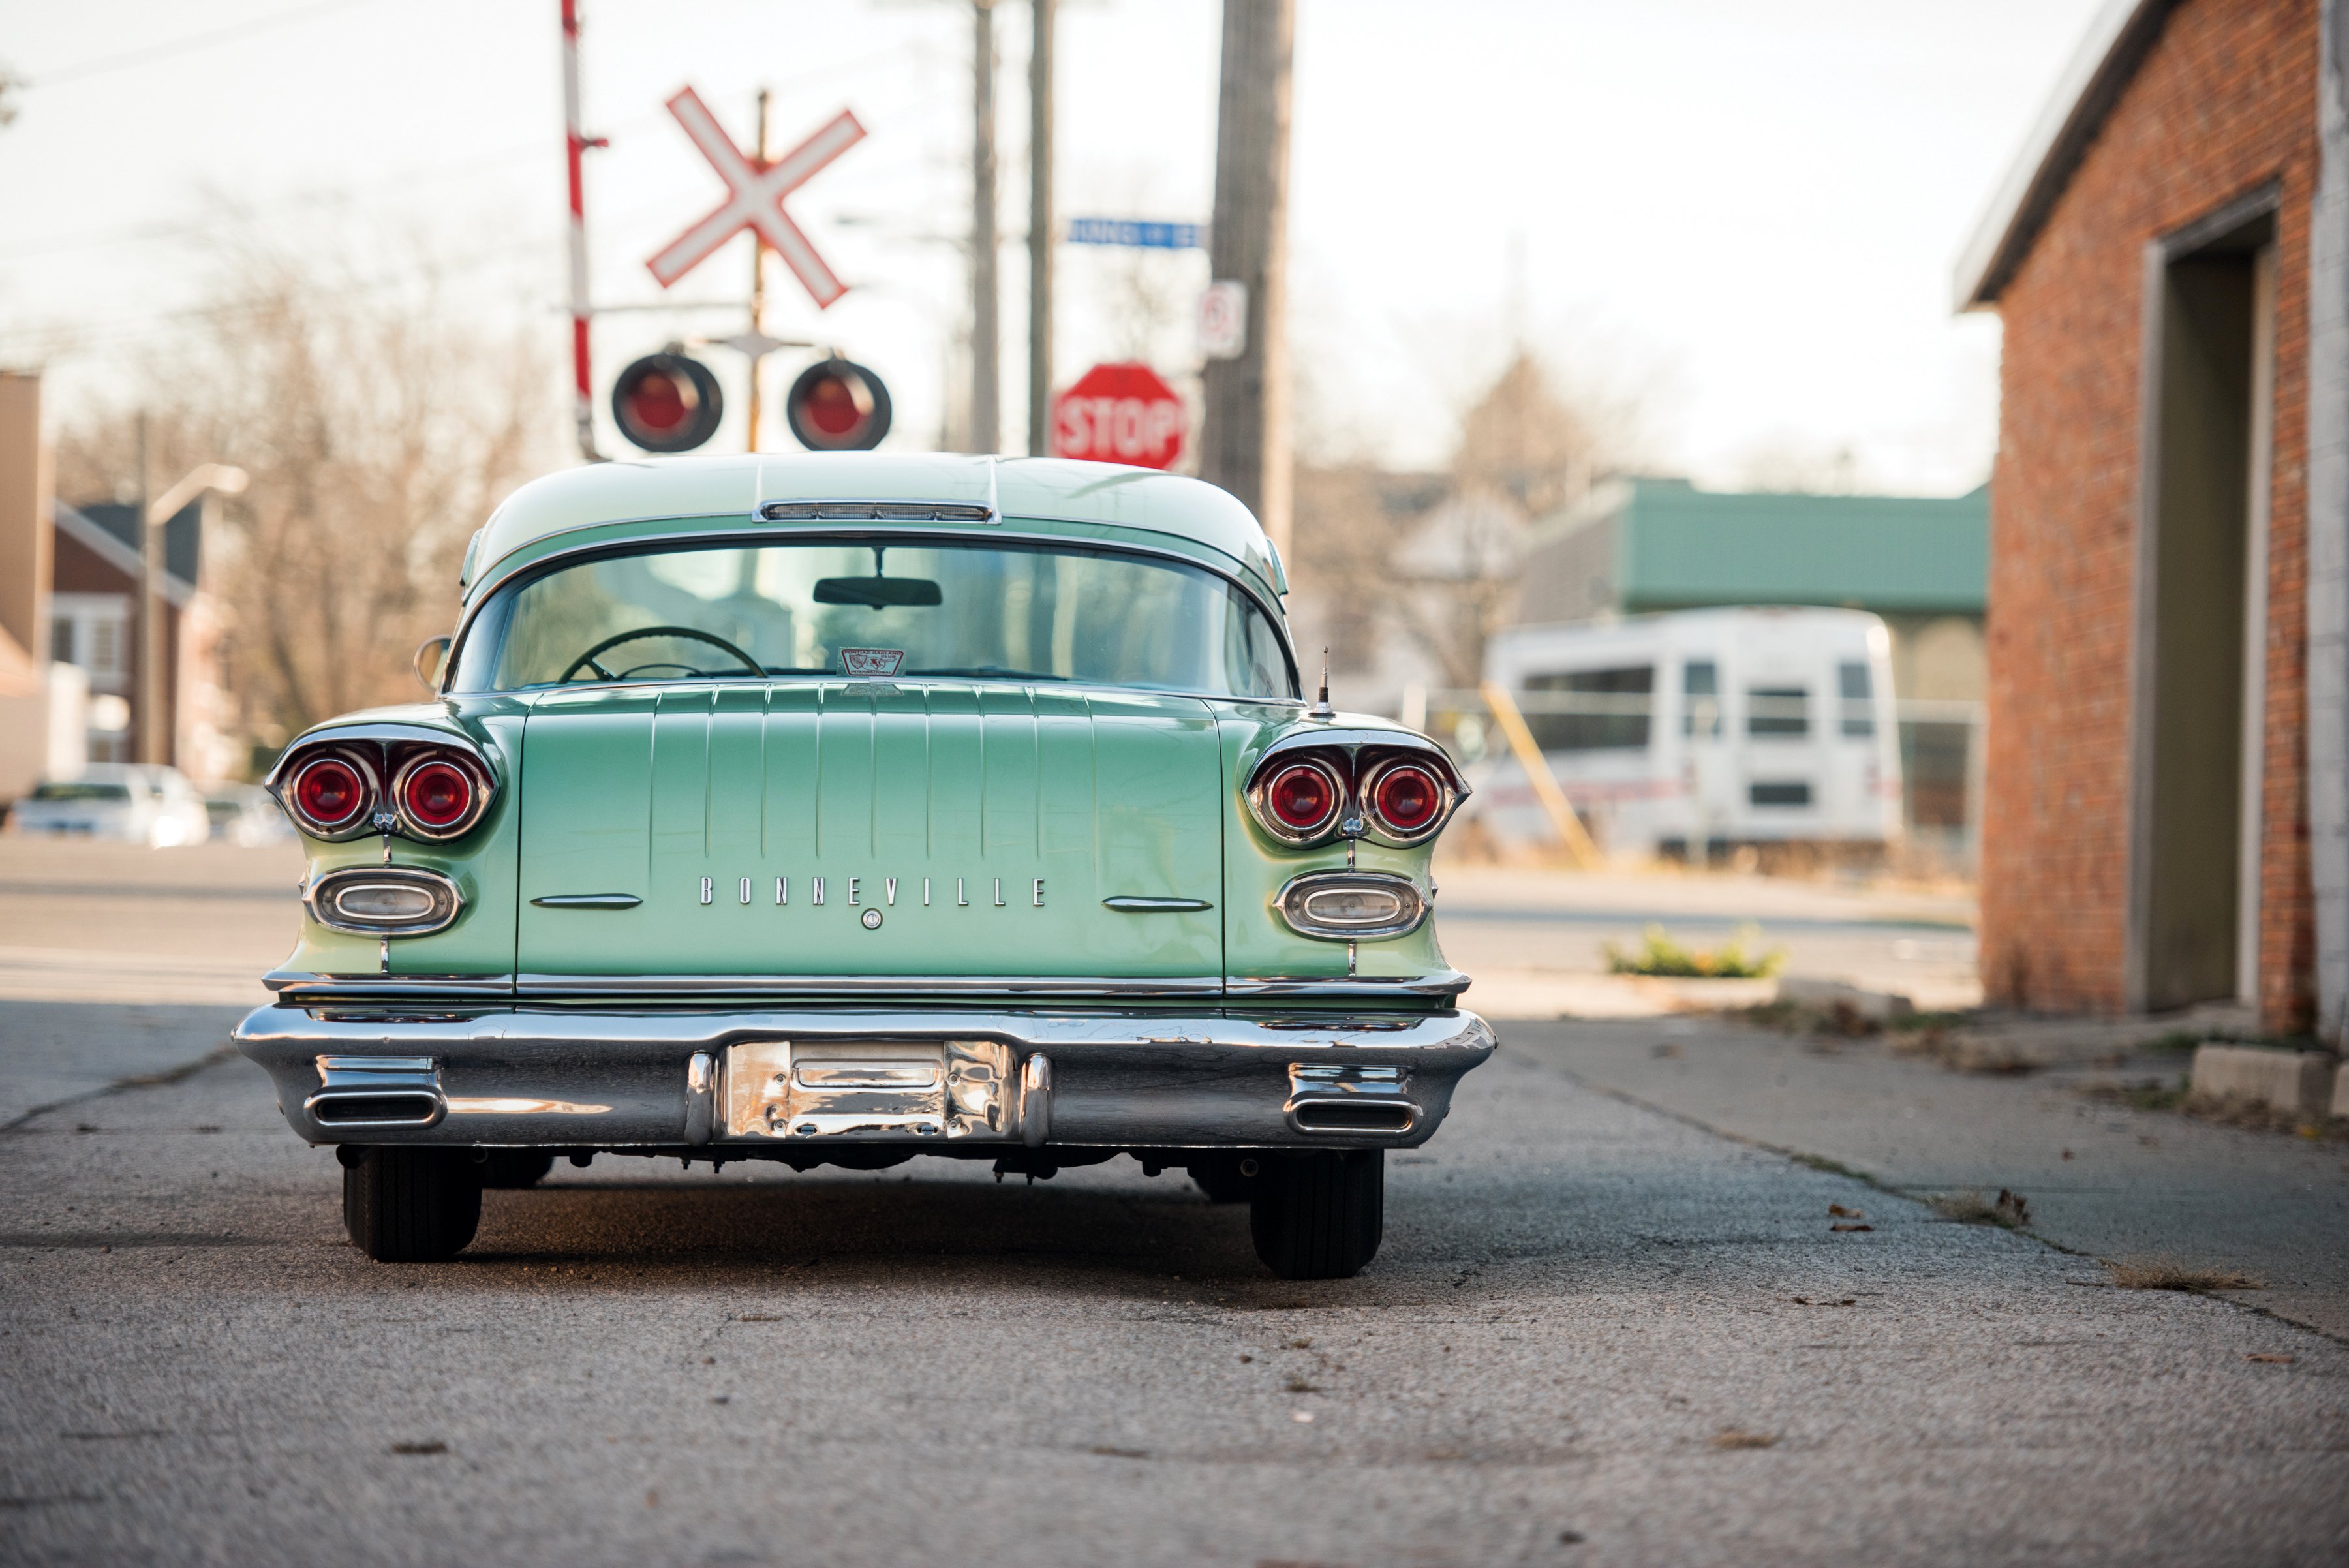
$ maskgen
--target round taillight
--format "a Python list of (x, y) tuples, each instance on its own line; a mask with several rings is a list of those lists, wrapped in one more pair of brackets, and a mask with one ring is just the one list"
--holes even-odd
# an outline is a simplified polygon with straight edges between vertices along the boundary
[(1299, 763), (1280, 770), (1267, 784), (1262, 794), (1268, 813), (1280, 826), (1293, 833), (1309, 833), (1323, 826), (1335, 815), (1338, 806), (1338, 793), (1333, 780), (1320, 768)]
[(329, 756), (312, 761), (296, 775), (293, 789), (294, 802), (305, 825), (327, 832), (348, 825), (367, 807), (368, 790), (358, 770), (347, 761)]
[(473, 782), (463, 770), (447, 762), (429, 761), (409, 770), (402, 782), (401, 803), (408, 815), (418, 825), (433, 831), (450, 828), (462, 820), (472, 807)]
[(1371, 807), (1380, 825), (1401, 836), (1417, 834), (1430, 826), (1442, 810), (1444, 794), (1441, 784), (1429, 771), (1413, 763), (1392, 766), (1382, 774), (1372, 789)]

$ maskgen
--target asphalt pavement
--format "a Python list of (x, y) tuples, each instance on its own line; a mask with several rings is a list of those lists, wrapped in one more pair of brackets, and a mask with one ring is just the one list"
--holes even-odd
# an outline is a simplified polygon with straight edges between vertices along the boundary
[[(2349, 1345), (2227, 1299), (2115, 1288), (2102, 1265), (2029, 1235), (1944, 1220), (1884, 1172), (1849, 1177), (1797, 1158), (1816, 1139), (1708, 1125), (1631, 1070), (1710, 1061), (1705, 1023), (1503, 1025), (1504, 1050), (1464, 1082), (1451, 1123), (1425, 1151), (1390, 1158), (1387, 1244), (1359, 1279), (1298, 1285), (1260, 1270), (1244, 1214), (1124, 1159), (1031, 1186), (939, 1159), (874, 1174), (701, 1168), (607, 1156), (528, 1191), (489, 1193), (480, 1241), (448, 1265), (371, 1264), (340, 1233), (337, 1167), (285, 1131), (257, 1068), (218, 1058), (220, 1003), (0, 1002), (0, 1078), (30, 1063), (51, 1075), (0, 1146), (0, 1563), (759, 1564), (2334, 1563), (2349, 1559)], [(1772, 1044), (1722, 1038), (1723, 1106), (1768, 1103)], [(47, 921), (51, 950), (103, 951), (88, 929)], [(114, 926), (140, 901), (77, 894)], [(1962, 1096), (1899, 1124), (1978, 1114)], [(0, 931), (14, 915), (0, 857)], [(78, 1067), (75, 1042), (114, 1054)]]

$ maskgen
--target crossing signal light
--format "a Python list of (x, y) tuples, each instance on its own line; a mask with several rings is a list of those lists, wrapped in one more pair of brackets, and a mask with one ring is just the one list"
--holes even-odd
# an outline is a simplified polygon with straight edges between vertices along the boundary
[(858, 451), (873, 449), (888, 434), (893, 408), (885, 387), (872, 370), (834, 356), (809, 367), (794, 381), (785, 400), (785, 414), (792, 432), (805, 447), (816, 451)]
[(633, 444), (653, 453), (677, 453), (693, 451), (707, 442), (718, 429), (724, 410), (718, 379), (706, 366), (682, 354), (664, 351), (639, 358), (622, 371), (613, 386), (612, 410), (621, 433)]

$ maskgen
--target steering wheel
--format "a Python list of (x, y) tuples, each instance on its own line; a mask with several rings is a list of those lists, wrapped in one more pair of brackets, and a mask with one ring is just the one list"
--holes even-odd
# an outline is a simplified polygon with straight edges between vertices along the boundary
[(719, 637), (694, 628), (672, 626), (658, 626), (623, 632), (601, 640), (574, 660), (558, 680), (567, 683), (583, 667), (593, 670), (603, 680), (611, 680), (624, 678), (597, 662), (597, 656), (624, 642), (659, 637), (681, 638), (710, 644), (740, 661), (750, 674), (763, 676), (767, 671), (747, 653)]

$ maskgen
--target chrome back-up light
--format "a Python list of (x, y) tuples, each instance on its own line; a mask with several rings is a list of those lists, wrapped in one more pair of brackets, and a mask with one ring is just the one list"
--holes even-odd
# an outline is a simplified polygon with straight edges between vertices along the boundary
[(1356, 871), (1330, 871), (1304, 874), (1288, 881), (1275, 898), (1274, 908), (1287, 925), (1300, 935), (1326, 940), (1389, 939), (1413, 931), (1425, 920), (1428, 904), (1412, 879), (1396, 874)]
[(441, 873), (413, 867), (366, 866), (339, 869), (315, 878), (305, 890), (304, 900), (313, 919), (328, 929), (365, 936), (381, 937), (426, 935), (448, 928), (464, 907), (462, 896), (453, 880)]

